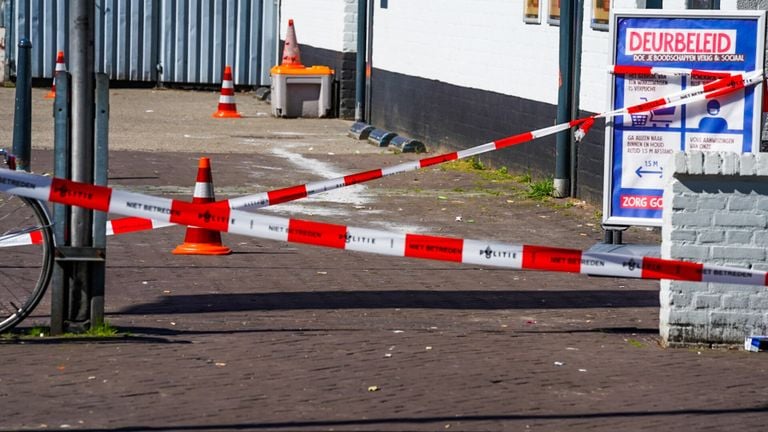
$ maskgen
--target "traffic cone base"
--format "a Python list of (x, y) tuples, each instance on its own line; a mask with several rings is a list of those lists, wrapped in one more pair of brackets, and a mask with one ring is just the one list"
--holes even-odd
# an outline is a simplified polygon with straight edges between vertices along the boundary
[[(225, 255), (231, 253), (231, 249), (222, 245), (220, 232), (213, 230), (190, 226), (187, 229), (184, 242), (173, 250), (172, 253), (178, 255)], [(215, 202), (210, 164), (210, 160), (203, 156), (199, 161), (196, 181), (193, 196), (192, 203), (197, 204), (205, 204)]]
[(187, 237), (196, 231), (206, 231), (199, 237), (210, 237), (206, 240), (201, 238), (199, 242), (189, 241), (186, 237), (183, 243), (177, 246), (171, 253), (175, 255), (229, 255), (233, 250), (221, 244), (221, 236), (218, 231), (212, 231), (217, 235), (210, 235), (210, 231), (202, 228), (189, 227), (187, 230)]
[(217, 112), (212, 115), (212, 117), (217, 118), (242, 118), (241, 114), (239, 112), (235, 111), (231, 111), (227, 108), (224, 109), (220, 108)]

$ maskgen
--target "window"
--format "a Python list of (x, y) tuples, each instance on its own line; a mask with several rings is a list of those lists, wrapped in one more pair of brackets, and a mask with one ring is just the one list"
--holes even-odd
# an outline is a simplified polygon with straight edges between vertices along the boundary
[(720, 9), (720, 0), (687, 0), (688, 9)]
[(560, 0), (550, 0), (548, 12), (548, 23), (552, 25), (559, 25), (560, 21)]
[(662, 9), (662, 0), (646, 0), (646, 9)]
[(610, 8), (611, 0), (591, 0), (591, 8), (592, 12), (591, 27), (597, 30), (608, 30), (608, 26), (610, 13)]
[(540, 0), (525, 0), (524, 5), (524, 22), (526, 23), (539, 24), (541, 21)]

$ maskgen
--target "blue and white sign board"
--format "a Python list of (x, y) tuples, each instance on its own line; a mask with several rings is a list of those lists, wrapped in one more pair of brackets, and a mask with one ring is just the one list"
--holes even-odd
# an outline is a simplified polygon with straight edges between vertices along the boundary
[[(607, 120), (603, 225), (608, 226), (660, 226), (663, 206), (662, 193), (672, 174), (673, 153), (686, 150), (719, 151), (746, 153), (759, 151), (761, 114), (762, 83), (723, 96), (675, 107), (661, 108), (648, 112), (618, 116)], [(764, 67), (765, 11), (636, 11), (613, 11), (610, 24), (613, 65), (685, 68), (710, 71), (752, 72)], [(640, 75), (613, 75), (610, 84), (611, 110), (654, 100), (706, 82), (686, 76)]]

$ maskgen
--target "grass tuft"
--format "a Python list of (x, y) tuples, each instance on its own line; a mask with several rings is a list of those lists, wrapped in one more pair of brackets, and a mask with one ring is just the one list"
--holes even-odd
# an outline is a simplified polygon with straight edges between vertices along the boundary
[(554, 184), (551, 178), (540, 180), (541, 181), (532, 182), (528, 184), (529, 189), (526, 194), (528, 198), (536, 200), (543, 200), (552, 196), (554, 191)]

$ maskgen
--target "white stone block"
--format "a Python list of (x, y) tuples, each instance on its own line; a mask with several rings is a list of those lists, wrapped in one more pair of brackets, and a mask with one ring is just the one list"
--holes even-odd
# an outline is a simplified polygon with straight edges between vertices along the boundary
[(703, 173), (709, 175), (714, 175), (721, 174), (722, 159), (720, 154), (715, 152), (708, 152), (704, 154)]
[(739, 161), (740, 155), (732, 152), (723, 152), (721, 155), (721, 173), (724, 175), (734, 175), (738, 174), (739, 165)]
[(673, 162), (674, 174), (687, 174), (688, 170), (688, 165), (687, 154), (684, 152), (678, 152), (673, 154)]
[(768, 153), (758, 153), (756, 156), (757, 161), (756, 174), (762, 176), (768, 176)]
[(687, 153), (688, 157), (688, 174), (704, 174), (704, 154), (700, 151), (692, 151)]
[(745, 153), (740, 155), (739, 167), (739, 171), (740, 175), (745, 176), (752, 176), (756, 174), (756, 169), (757, 163), (755, 154), (751, 153)]

